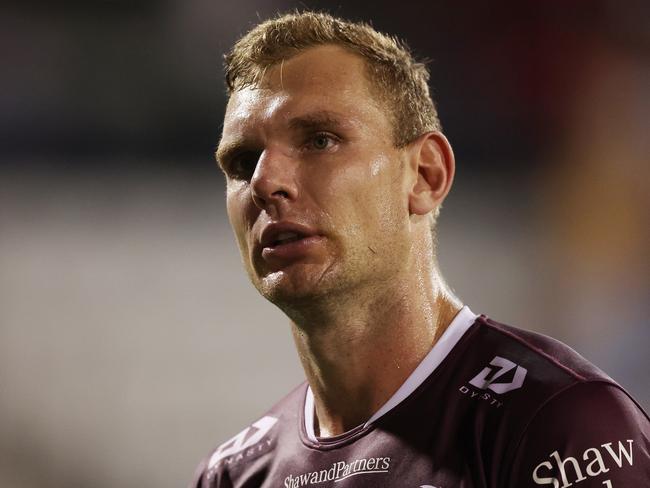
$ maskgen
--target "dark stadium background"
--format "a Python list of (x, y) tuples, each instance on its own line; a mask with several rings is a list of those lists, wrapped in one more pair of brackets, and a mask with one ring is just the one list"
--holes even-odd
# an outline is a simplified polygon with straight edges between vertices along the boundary
[(450, 283), (476, 313), (559, 337), (605, 369), (649, 408), (649, 212), (650, 44), (647, 2), (583, 1), (517, 2), (358, 2), (93, 0), (48, 2), (4, 1), (0, 7), (0, 460), (0, 486), (8, 488), (92, 488), (186, 486), (199, 459), (215, 445), (236, 433), (303, 378), (283, 316), (255, 294), (243, 273), (224, 211), (223, 181), (212, 159), (225, 104), (220, 55), (257, 19), (305, 5), (373, 23), (377, 28), (406, 38), (418, 56), (431, 58), (432, 84), (442, 121), (456, 152), (459, 173), (440, 220), (440, 257)]

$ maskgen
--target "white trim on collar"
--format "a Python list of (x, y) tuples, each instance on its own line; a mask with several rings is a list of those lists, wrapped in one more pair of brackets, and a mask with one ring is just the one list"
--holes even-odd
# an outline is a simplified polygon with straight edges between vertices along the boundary
[[(364, 424), (364, 428), (371, 424), (394, 408), (405, 399), (423, 383), (446, 357), (464, 334), (471, 326), (478, 316), (471, 311), (468, 306), (464, 306), (456, 315), (449, 326), (434, 346), (411, 374), (387, 402)], [(308, 438), (313, 442), (317, 442), (314, 427), (314, 419), (315, 413), (313, 392), (308, 385), (304, 408), (305, 427)]]

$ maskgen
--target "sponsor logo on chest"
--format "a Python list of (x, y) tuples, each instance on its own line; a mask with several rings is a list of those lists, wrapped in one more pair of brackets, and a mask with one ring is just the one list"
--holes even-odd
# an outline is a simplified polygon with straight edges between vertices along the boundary
[(344, 461), (333, 462), (332, 465), (325, 469), (287, 476), (284, 480), (284, 488), (297, 488), (331, 481), (335, 482), (339, 482), (350, 477), (360, 475), (375, 475), (389, 472), (391, 459), (390, 457), (374, 457), (370, 458), (362, 458), (350, 462)]
[[(554, 488), (565, 488), (589, 479), (603, 475), (613, 469), (623, 469), (626, 465), (633, 466), (633, 440), (629, 439), (623, 442), (619, 440), (615, 446), (611, 441), (599, 446), (586, 449), (581, 456), (575, 457), (569, 456), (563, 459), (557, 450), (551, 453), (548, 460), (542, 462), (535, 467), (532, 474), (533, 481), (540, 486), (548, 485)], [(610, 479), (601, 481), (605, 488), (615, 488)]]

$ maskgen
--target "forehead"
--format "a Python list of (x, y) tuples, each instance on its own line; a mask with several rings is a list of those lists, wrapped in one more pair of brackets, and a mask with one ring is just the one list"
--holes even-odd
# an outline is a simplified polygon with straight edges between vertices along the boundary
[(259, 86), (245, 88), (234, 92), (229, 100), (224, 121), (223, 139), (238, 136), (247, 129), (264, 129), (267, 125), (281, 126), (292, 118), (313, 112), (329, 111), (337, 113), (353, 122), (368, 123), (387, 126), (388, 118), (372, 93), (366, 73), (366, 66), (363, 58), (340, 47), (327, 45), (311, 48), (268, 69)]

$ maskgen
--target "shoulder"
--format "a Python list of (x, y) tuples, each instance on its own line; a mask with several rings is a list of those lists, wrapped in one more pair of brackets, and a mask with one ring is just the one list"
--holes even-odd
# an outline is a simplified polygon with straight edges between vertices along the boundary
[(306, 389), (306, 382), (303, 382), (269, 409), (259, 418), (214, 449), (201, 462), (197, 468), (193, 480), (189, 488), (217, 488), (223, 486), (231, 486), (224, 480), (230, 481), (233, 477), (246, 476), (255, 476), (255, 472), (263, 472), (266, 466), (271, 462), (277, 445), (281, 443), (280, 437), (293, 435), (289, 431), (297, 429), (300, 413)]
[(492, 358), (488, 365), (469, 382), (471, 387), (491, 392), (504, 404), (501, 422), (511, 427), (510, 460), (507, 486), (526, 487), (544, 486), (565, 487), (579, 481), (584, 488), (591, 486), (642, 486), (650, 477), (650, 422), (647, 415), (625, 390), (606, 374), (567, 345), (550, 337), (502, 324), (481, 315), (474, 330), (475, 338), (485, 352), (484, 358)]
[(563, 397), (576, 401), (575, 396), (583, 392), (582, 396), (588, 397), (594, 392), (624, 400), (635, 410), (646, 416), (642, 409), (617, 382), (566, 344), (547, 336), (497, 322), (482, 315), (471, 330), (471, 339), (468, 343), (469, 350), (465, 351), (464, 357), (471, 357), (472, 370), (468, 382), (469, 387), (491, 393), (511, 405), (513, 411), (529, 413), (521, 418), (526, 418), (545, 408), (549, 402), (562, 402)]
[(622, 388), (614, 383), (602, 381), (581, 381), (559, 392), (543, 404), (529, 421), (518, 441), (512, 465), (511, 486), (523, 487), (544, 485), (565, 487), (578, 482), (585, 488), (592, 486), (606, 487), (643, 486), (650, 478), (650, 422), (646, 414)]
[(547, 373), (551, 372), (555, 373), (553, 378), (562, 383), (587, 380), (596, 380), (613, 381), (609, 376), (569, 346), (549, 336), (500, 323), (485, 316), (480, 316), (477, 321), (481, 325), (480, 329), (485, 337), (485, 346), (504, 351), (521, 358), (525, 362), (532, 367), (531, 374), (538, 370)]
[(462, 369), (466, 379), (465, 390), (484, 392), (484, 396), (496, 398), (507, 409), (528, 412), (534, 412), (545, 402), (563, 390), (578, 383), (595, 382), (617, 385), (613, 379), (574, 350), (562, 342), (541, 334), (500, 323), (481, 315), (477, 319), (474, 325), (468, 332), (461, 355), (456, 356), (463, 362)]

